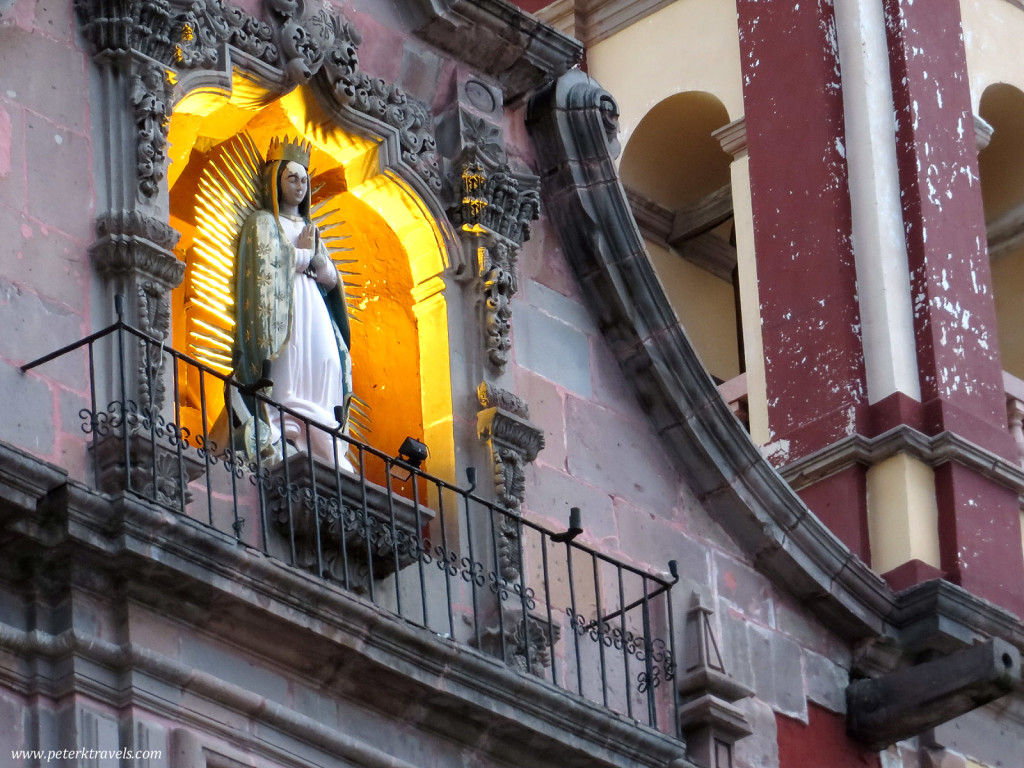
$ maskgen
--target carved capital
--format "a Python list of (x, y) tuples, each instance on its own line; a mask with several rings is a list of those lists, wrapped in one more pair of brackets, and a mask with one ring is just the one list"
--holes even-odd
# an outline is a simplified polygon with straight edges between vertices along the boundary
[(178, 31), (175, 15), (168, 0), (152, 0), (142, 3), (131, 0), (75, 0), (74, 6), (85, 41), (93, 54), (116, 55), (136, 51), (158, 61), (170, 61)]
[(449, 216), (455, 226), (467, 230), (485, 229), (509, 241), (516, 250), (529, 238), (531, 222), (540, 216), (539, 178), (527, 174), (514, 173), (506, 162), (496, 167), (489, 167), (476, 145), (471, 145), (461, 162), (456, 165), (457, 174), (451, 178), (453, 204), (449, 211)]
[[(518, 509), (524, 500), (525, 484), (525, 465), (533, 461), (544, 446), (544, 433), (524, 418), (526, 406), (522, 400), (502, 390), (482, 384), (478, 392), (483, 408), (478, 414), (478, 435), (490, 446), (496, 493), (500, 504), (511, 509)], [(513, 407), (512, 411), (491, 403), (499, 403)]]
[(155, 282), (162, 290), (170, 290), (179, 285), (183, 277), (185, 266), (170, 249), (174, 247), (179, 236), (175, 230), (163, 222), (136, 212), (121, 211), (117, 213), (104, 216), (97, 220), (97, 240), (89, 249), (96, 271), (103, 276), (132, 275)]
[[(501, 373), (508, 361), (511, 345), (512, 308), (511, 299), (518, 289), (517, 263), (520, 247), (529, 237), (529, 223), (539, 217), (540, 197), (537, 178), (513, 173), (507, 164), (494, 169), (482, 162), (475, 146), (465, 153), (456, 178), (451, 178), (451, 197), (453, 202), (449, 209), (449, 218), (469, 242), (466, 255), (477, 254), (476, 268), (483, 300), (484, 343), (489, 363)], [(459, 266), (463, 274), (469, 276), (469, 265), (464, 264)]]

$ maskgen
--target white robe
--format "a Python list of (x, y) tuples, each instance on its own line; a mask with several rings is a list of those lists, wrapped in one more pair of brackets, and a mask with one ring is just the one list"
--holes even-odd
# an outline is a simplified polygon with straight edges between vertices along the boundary
[[(296, 276), (294, 280), (292, 326), (288, 339), (272, 366), (273, 399), (305, 417), (329, 426), (337, 425), (333, 407), (345, 404), (345, 394), (351, 391), (351, 362), (347, 355), (341, 361), (338, 346), (344, 344), (336, 336), (335, 329), (316, 281), (305, 274), (314, 253), (313, 249), (296, 249)], [(330, 463), (334, 461), (334, 441), (320, 430), (310, 430), (308, 446), (303, 423), (285, 414), (284, 437), (301, 453), (312, 447), (312, 454)], [(295, 244), (305, 223), (280, 216), (280, 223), (288, 241)], [(352, 470), (352, 466), (345, 456), (349, 446), (344, 440), (337, 440), (338, 459), (343, 469)], [(269, 415), (274, 440), (280, 435), (280, 413), (271, 408)]]

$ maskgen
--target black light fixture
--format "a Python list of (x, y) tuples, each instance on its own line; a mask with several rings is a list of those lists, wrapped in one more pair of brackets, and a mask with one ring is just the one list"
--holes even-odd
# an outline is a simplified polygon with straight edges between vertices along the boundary
[[(413, 470), (418, 470), (423, 462), (429, 455), (429, 450), (424, 443), (407, 435), (398, 450), (398, 459), (390, 470), (390, 475), (401, 482), (406, 482), (411, 478)], [(400, 468), (406, 469), (404, 476), (395, 471)]]
[(401, 460), (412, 467), (418, 469), (422, 463), (429, 455), (429, 450), (425, 444), (407, 435), (398, 451), (398, 455)]

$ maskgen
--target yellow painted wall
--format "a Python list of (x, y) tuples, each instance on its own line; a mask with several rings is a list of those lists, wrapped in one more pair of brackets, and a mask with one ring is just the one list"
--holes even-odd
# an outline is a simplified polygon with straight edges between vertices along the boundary
[(620, 109), (620, 139), (624, 146), (642, 118), (656, 105), (671, 95), (688, 91), (703, 91), (715, 95), (726, 107), (731, 121), (743, 114), (741, 71), (735, 3), (718, 0), (679, 0), (588, 49), (587, 58), (589, 73), (615, 97)]
[(1012, 84), (1024, 90), (1024, 58), (1006, 53), (1020, 49), (1020, 42), (1024, 37), (1024, 10), (1007, 0), (961, 0), (961, 12), (973, 108), (977, 115), (982, 93), (989, 84), (1001, 82)]
[(670, 301), (704, 365), (711, 374), (723, 380), (727, 380), (739, 374), (737, 339), (732, 286), (682, 258), (664, 247), (648, 242), (647, 247), (654, 267)]
[(933, 469), (917, 459), (903, 454), (898, 454), (871, 467), (867, 473), (867, 500), (872, 569), (879, 573), (885, 573), (915, 558), (937, 568), (941, 565), (937, 521), (938, 516)]

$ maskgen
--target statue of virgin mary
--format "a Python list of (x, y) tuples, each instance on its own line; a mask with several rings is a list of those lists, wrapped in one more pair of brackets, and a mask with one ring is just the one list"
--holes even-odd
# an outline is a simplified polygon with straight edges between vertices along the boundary
[[(248, 388), (258, 385), (264, 372), (264, 361), (270, 361), (272, 387), (264, 394), (300, 416), (324, 425), (345, 428), (352, 391), (349, 319), (339, 275), (310, 216), (309, 142), (272, 140), (261, 177), (264, 208), (254, 212), (245, 220), (238, 241), (235, 284), (235, 378)], [(313, 454), (333, 464), (336, 455), (343, 469), (353, 469), (345, 456), (349, 444), (320, 429), (307, 430), (305, 421), (271, 406), (254, 409), (254, 418), (248, 422), (245, 443), (251, 452), (258, 442), (264, 458), (280, 458), (292, 452), (311, 450)], [(335, 406), (342, 406), (343, 421), (340, 425), (335, 418)]]

